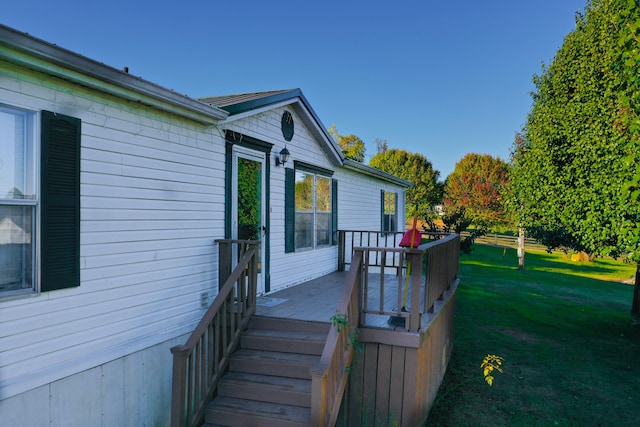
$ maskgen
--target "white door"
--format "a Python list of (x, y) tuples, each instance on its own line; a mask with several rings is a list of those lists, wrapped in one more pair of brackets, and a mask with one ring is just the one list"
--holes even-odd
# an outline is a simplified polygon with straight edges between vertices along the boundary
[[(265, 216), (265, 157), (264, 153), (237, 146), (233, 146), (232, 185), (232, 239), (251, 240), (260, 240), (260, 257), (258, 261), (258, 294), (264, 294), (264, 264), (262, 260), (264, 256), (266, 236)], [(233, 259), (238, 259), (235, 253)]]

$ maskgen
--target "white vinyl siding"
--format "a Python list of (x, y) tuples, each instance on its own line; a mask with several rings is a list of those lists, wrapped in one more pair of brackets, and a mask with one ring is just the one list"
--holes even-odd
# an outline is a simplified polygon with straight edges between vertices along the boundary
[(330, 162), (319, 144), (304, 125), (299, 115), (289, 107), (283, 107), (231, 122), (225, 128), (274, 144), (270, 164), (270, 229), (271, 260), (270, 267), (272, 292), (330, 273), (337, 269), (337, 245), (316, 248), (316, 250), (285, 253), (285, 167), (276, 166), (274, 155), (285, 146), (280, 127), (281, 118), (284, 108), (291, 112), (295, 123), (295, 133), (291, 142), (287, 142), (287, 148), (292, 155), (286, 165), (286, 169), (292, 167), (296, 160), (322, 168), (335, 171), (332, 178), (338, 182), (338, 230), (380, 230), (381, 215), (380, 189), (398, 194), (398, 218), (404, 218), (404, 188), (386, 181), (376, 179), (354, 171), (345, 169)]
[(6, 398), (191, 332), (203, 314), (200, 303), (202, 293), (207, 293), (211, 302), (217, 291), (217, 248), (213, 240), (224, 237), (224, 145), (218, 129), (198, 124), (185, 119), (48, 78), (33, 72), (2, 63), (0, 70), (0, 99), (35, 111), (47, 109), (80, 118), (82, 122), (81, 194), (80, 287), (43, 293), (29, 298), (0, 299), (3, 333), (0, 339), (0, 397)]

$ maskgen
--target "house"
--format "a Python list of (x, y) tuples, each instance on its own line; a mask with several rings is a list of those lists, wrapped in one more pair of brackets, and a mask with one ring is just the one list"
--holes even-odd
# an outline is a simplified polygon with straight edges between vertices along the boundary
[[(259, 280), (259, 293), (275, 291), (318, 277), (336, 270), (337, 261), (336, 240), (336, 229), (380, 229), (386, 218), (389, 231), (399, 231), (404, 217), (404, 191), (412, 184), (396, 177), (345, 158), (299, 89), (200, 99), (206, 103), (228, 112), (229, 116), (218, 124), (224, 133), (225, 149), (225, 182), (232, 183), (226, 187), (225, 238), (262, 240), (262, 267)], [(251, 186), (242, 184), (242, 177), (249, 171), (258, 174)], [(281, 162), (278, 156), (283, 149), (291, 155), (286, 163)], [(384, 210), (385, 196), (388, 205), (394, 205)]]
[(3, 239), (0, 243), (0, 407), (3, 425), (112, 426), (168, 424), (171, 382), (171, 347), (186, 341), (219, 289), (218, 239), (259, 239), (261, 243), (258, 293), (271, 293), (335, 271), (338, 263), (336, 229), (401, 230), (404, 217), (404, 192), (410, 183), (358, 163), (346, 160), (299, 89), (200, 99), (193, 99), (4, 26), (0, 26), (0, 215)]

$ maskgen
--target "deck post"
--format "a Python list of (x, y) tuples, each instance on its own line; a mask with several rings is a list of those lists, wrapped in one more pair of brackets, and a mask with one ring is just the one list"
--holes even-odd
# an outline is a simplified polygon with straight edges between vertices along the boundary
[(346, 241), (345, 231), (338, 230), (338, 271), (345, 271), (345, 257), (346, 249), (345, 245)]
[(422, 314), (420, 309), (422, 288), (421, 284), (422, 272), (422, 255), (423, 251), (415, 250), (409, 250), (407, 253), (407, 257), (410, 264), (412, 266), (411, 271), (411, 295), (410, 310), (409, 325), (408, 332), (416, 332), (420, 329)]
[(186, 407), (185, 408), (186, 392), (186, 360), (190, 352), (189, 348), (183, 345), (179, 345), (171, 348), (170, 350), (173, 355), (173, 373), (172, 390), (171, 413), (171, 427), (181, 427), (185, 426)]
[(312, 378), (312, 395), (314, 398), (311, 403), (311, 420), (318, 423), (318, 427), (324, 427), (326, 423), (326, 417), (327, 409), (326, 405), (327, 397), (327, 373), (314, 368), (310, 370)]
[(232, 268), (232, 264), (233, 244), (229, 241), (222, 240), (218, 240), (217, 243), (219, 244), (218, 265), (218, 278), (219, 290), (223, 286), (228, 278), (231, 274)]

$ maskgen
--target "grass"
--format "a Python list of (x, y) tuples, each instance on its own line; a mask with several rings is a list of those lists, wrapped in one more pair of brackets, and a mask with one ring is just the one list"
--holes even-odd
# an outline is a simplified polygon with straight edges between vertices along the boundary
[[(633, 287), (622, 282), (633, 277), (635, 266), (607, 258), (588, 263), (579, 263), (564, 259), (561, 253), (527, 252), (525, 271), (518, 270), (515, 250), (477, 245), (471, 255), (461, 255), (459, 275), (461, 279), (457, 300), (454, 350), (444, 379), (426, 425), (437, 426), (640, 426), (640, 326), (632, 322), (630, 315)], [(495, 373), (492, 387), (484, 382), (480, 365), (487, 354), (495, 354), (504, 358), (503, 373)]]

